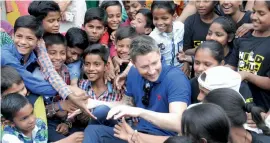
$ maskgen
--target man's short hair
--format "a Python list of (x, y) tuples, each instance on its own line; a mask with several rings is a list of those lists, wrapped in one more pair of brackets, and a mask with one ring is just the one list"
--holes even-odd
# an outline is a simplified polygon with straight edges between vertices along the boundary
[(136, 61), (136, 57), (139, 55), (145, 55), (151, 52), (155, 51), (159, 52), (159, 49), (157, 44), (155, 40), (151, 37), (147, 35), (142, 35), (135, 37), (131, 43), (130, 58), (131, 56), (132, 61)]

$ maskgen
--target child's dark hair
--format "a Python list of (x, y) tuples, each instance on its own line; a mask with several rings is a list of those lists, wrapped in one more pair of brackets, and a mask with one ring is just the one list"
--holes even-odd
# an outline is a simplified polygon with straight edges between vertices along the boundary
[(14, 118), (16, 113), (22, 108), (26, 106), (28, 104), (30, 104), (27, 98), (22, 95), (21, 95), (17, 93), (12, 93), (10, 94), (5, 95), (7, 96), (2, 97), (1, 102), (1, 113), (5, 118), (6, 119), (10, 121), (13, 121), (13, 117)]
[(137, 13), (137, 14), (140, 13), (143, 15), (144, 15), (145, 19), (146, 19), (146, 23), (145, 28), (149, 28), (154, 29), (155, 27), (153, 23), (153, 17), (151, 11), (149, 9), (143, 8), (144, 9), (140, 9)]
[(43, 38), (45, 42), (46, 47), (49, 46), (51, 46), (55, 44), (60, 44), (66, 46), (66, 40), (64, 36), (62, 34), (58, 33), (45, 33), (43, 37)]
[(252, 117), (252, 119), (256, 124), (258, 128), (262, 130), (265, 135), (270, 135), (270, 129), (265, 125), (264, 121), (261, 116), (260, 112), (264, 112), (263, 109), (253, 105), (253, 103), (245, 103), (243, 99), (239, 93), (232, 89), (226, 88), (219, 88), (221, 89), (216, 89), (209, 92), (207, 96), (204, 98), (204, 102), (216, 104), (223, 108), (227, 114), (231, 122), (233, 128), (234, 127), (243, 127), (243, 124), (247, 122), (247, 117), (246, 112), (251, 113)]
[(94, 54), (99, 55), (104, 62), (106, 64), (107, 64), (109, 56), (109, 52), (108, 47), (107, 49), (104, 45), (98, 44), (91, 44), (93, 45), (89, 45), (85, 50), (83, 54), (83, 60), (85, 60), (85, 57), (90, 54)]
[(197, 51), (201, 49), (208, 49), (211, 53), (212, 57), (220, 64), (224, 59), (224, 49), (222, 45), (218, 42), (213, 40), (208, 40), (210, 41), (206, 41), (201, 44), (198, 47), (195, 52), (195, 56), (197, 52)]
[[(138, 0), (139, 3), (143, 6), (147, 5), (146, 4), (146, 0)], [(125, 6), (126, 3), (130, 1), (131, 0), (122, 0), (122, 1)]]
[(99, 6), (103, 9), (106, 10), (108, 7), (113, 6), (119, 6), (121, 11), (122, 11), (122, 6), (120, 2), (118, 1), (103, 1), (101, 5)]
[(216, 89), (209, 92), (207, 96), (204, 98), (204, 102), (208, 103), (212, 103), (218, 105), (225, 110), (226, 113), (229, 118), (232, 125), (232, 127), (243, 127), (243, 124), (247, 122), (247, 117), (246, 112), (251, 113), (252, 117), (252, 119), (256, 124), (258, 128), (262, 130), (265, 135), (270, 135), (270, 129), (265, 125), (264, 121), (261, 116), (260, 112), (264, 112), (263, 109), (253, 105), (253, 103), (245, 103), (243, 99), (239, 93), (232, 89), (226, 88), (219, 88), (221, 89)]
[(59, 12), (59, 13), (61, 12), (60, 9), (59, 5), (55, 2), (51, 0), (52, 1), (32, 1), (29, 6), (28, 8), (28, 12), (29, 14), (34, 16), (38, 18), (38, 20), (42, 20), (47, 16), (49, 12)]
[(130, 38), (131, 39), (137, 36), (138, 34), (136, 33), (136, 29), (134, 27), (128, 26), (123, 26), (125, 27), (121, 27), (116, 30), (115, 39), (116, 43), (118, 40), (122, 40), (126, 38)]
[(208, 104), (203, 104), (197, 105), (188, 109), (183, 112), (181, 124), (181, 130), (183, 135), (190, 138), (193, 142), (198, 142), (203, 138), (207, 140), (207, 143), (227, 143), (228, 141), (229, 134), (230, 130), (230, 123), (228, 118), (226, 114), (222, 108), (214, 104)]
[(87, 34), (85, 31), (79, 28), (75, 27), (71, 28), (67, 31), (67, 32), (65, 36), (67, 41), (67, 46), (70, 48), (74, 48), (76, 47), (82, 50), (85, 50), (89, 44)]
[(86, 11), (84, 21), (84, 25), (88, 23), (93, 20), (98, 20), (103, 23), (104, 27), (106, 27), (107, 23), (107, 14), (105, 10), (101, 8), (97, 7), (93, 7), (95, 8), (91, 8)]
[(221, 16), (217, 18), (211, 23), (214, 24), (212, 23), (217, 23), (221, 25), (225, 32), (229, 35), (229, 39), (233, 40), (234, 39), (237, 28), (236, 23), (232, 20), (233, 19), (227, 16)]
[(10, 66), (2, 66), (1, 69), (1, 94), (2, 94), (7, 90), (12, 87), (13, 84), (19, 84), (23, 83), (23, 81), (21, 77), (17, 71), (17, 70)]
[(164, 143), (192, 143), (191, 139), (187, 137), (183, 136), (173, 136), (169, 137), (166, 141), (165, 139)]
[(41, 38), (43, 34), (43, 30), (42, 26), (35, 17), (30, 15), (25, 15), (27, 16), (22, 16), (17, 19), (16, 20), (14, 26), (14, 33), (16, 33), (16, 31), (20, 28), (27, 28), (34, 32), (36, 37), (39, 39)]
[(153, 1), (152, 5), (151, 6), (151, 10), (153, 14), (154, 9), (160, 8), (165, 9), (172, 15), (176, 14), (175, 13), (176, 6), (174, 2), (175, 1), (169, 0), (167, 1)]

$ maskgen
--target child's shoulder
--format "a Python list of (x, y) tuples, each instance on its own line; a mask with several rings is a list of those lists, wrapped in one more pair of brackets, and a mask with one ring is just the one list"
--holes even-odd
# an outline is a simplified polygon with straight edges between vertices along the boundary
[(110, 36), (108, 32), (105, 32), (102, 36), (99, 41), (100, 44), (108, 45), (109, 43), (109, 38)]
[(42, 130), (46, 131), (47, 130), (47, 126), (45, 122), (41, 119), (40, 118), (36, 118), (36, 128), (37, 126), (38, 130)]
[(173, 29), (176, 30), (183, 30), (184, 28), (184, 24), (180, 21), (174, 21), (173, 24)]
[(18, 136), (19, 134), (15, 127), (13, 127), (9, 125), (5, 125), (3, 129), (3, 135), (7, 135), (6, 134)]
[(41, 125), (39, 126), (43, 125), (46, 125), (44, 121), (41, 119), (40, 118), (36, 118), (36, 125)]
[(154, 30), (148, 35), (151, 37), (157, 41), (159, 40), (157, 39), (162, 39), (164, 37), (160, 31), (155, 27)]
[(68, 70), (68, 66), (65, 64), (62, 65), (62, 70), (64, 70), (64, 72), (70, 72)]
[(11, 44), (6, 44), (1, 47), (1, 50), (10, 51), (10, 52), (14, 50), (16, 48), (14, 43), (9, 43)]
[(90, 89), (89, 88), (91, 87), (91, 82), (89, 80), (85, 79), (80, 79), (78, 83), (78, 87), (86, 91)]

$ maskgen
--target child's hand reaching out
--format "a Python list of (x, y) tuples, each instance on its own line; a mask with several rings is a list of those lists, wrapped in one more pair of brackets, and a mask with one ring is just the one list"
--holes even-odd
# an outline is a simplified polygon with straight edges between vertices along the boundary
[(118, 75), (120, 72), (120, 66), (124, 63), (128, 63), (131, 61), (127, 59), (122, 59), (117, 56), (113, 57), (112, 61), (113, 59), (113, 63), (115, 67), (115, 73)]
[(66, 135), (69, 133), (69, 128), (67, 124), (63, 123), (62, 123), (58, 125), (56, 129), (57, 132), (61, 134)]

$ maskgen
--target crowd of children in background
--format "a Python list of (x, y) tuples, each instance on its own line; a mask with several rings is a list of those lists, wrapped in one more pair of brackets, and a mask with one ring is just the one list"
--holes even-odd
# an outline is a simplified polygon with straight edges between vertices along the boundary
[(2, 143), (45, 143), (49, 142), (62, 143), (94, 143), (98, 142), (119, 143), (125, 142), (132, 143), (182, 143), (270, 143), (270, 48), (270, 2), (265, 0), (238, 1), (214, 0), (175, 1), (141, 0), (111, 0), (99, 1), (99, 6), (86, 9), (86, 5), (79, 0), (75, 0), (64, 3), (49, 0), (47, 1), (33, 1), (29, 4), (28, 11), (29, 15), (21, 16), (16, 19), (14, 26), (5, 21), (1, 20), (1, 137)]

